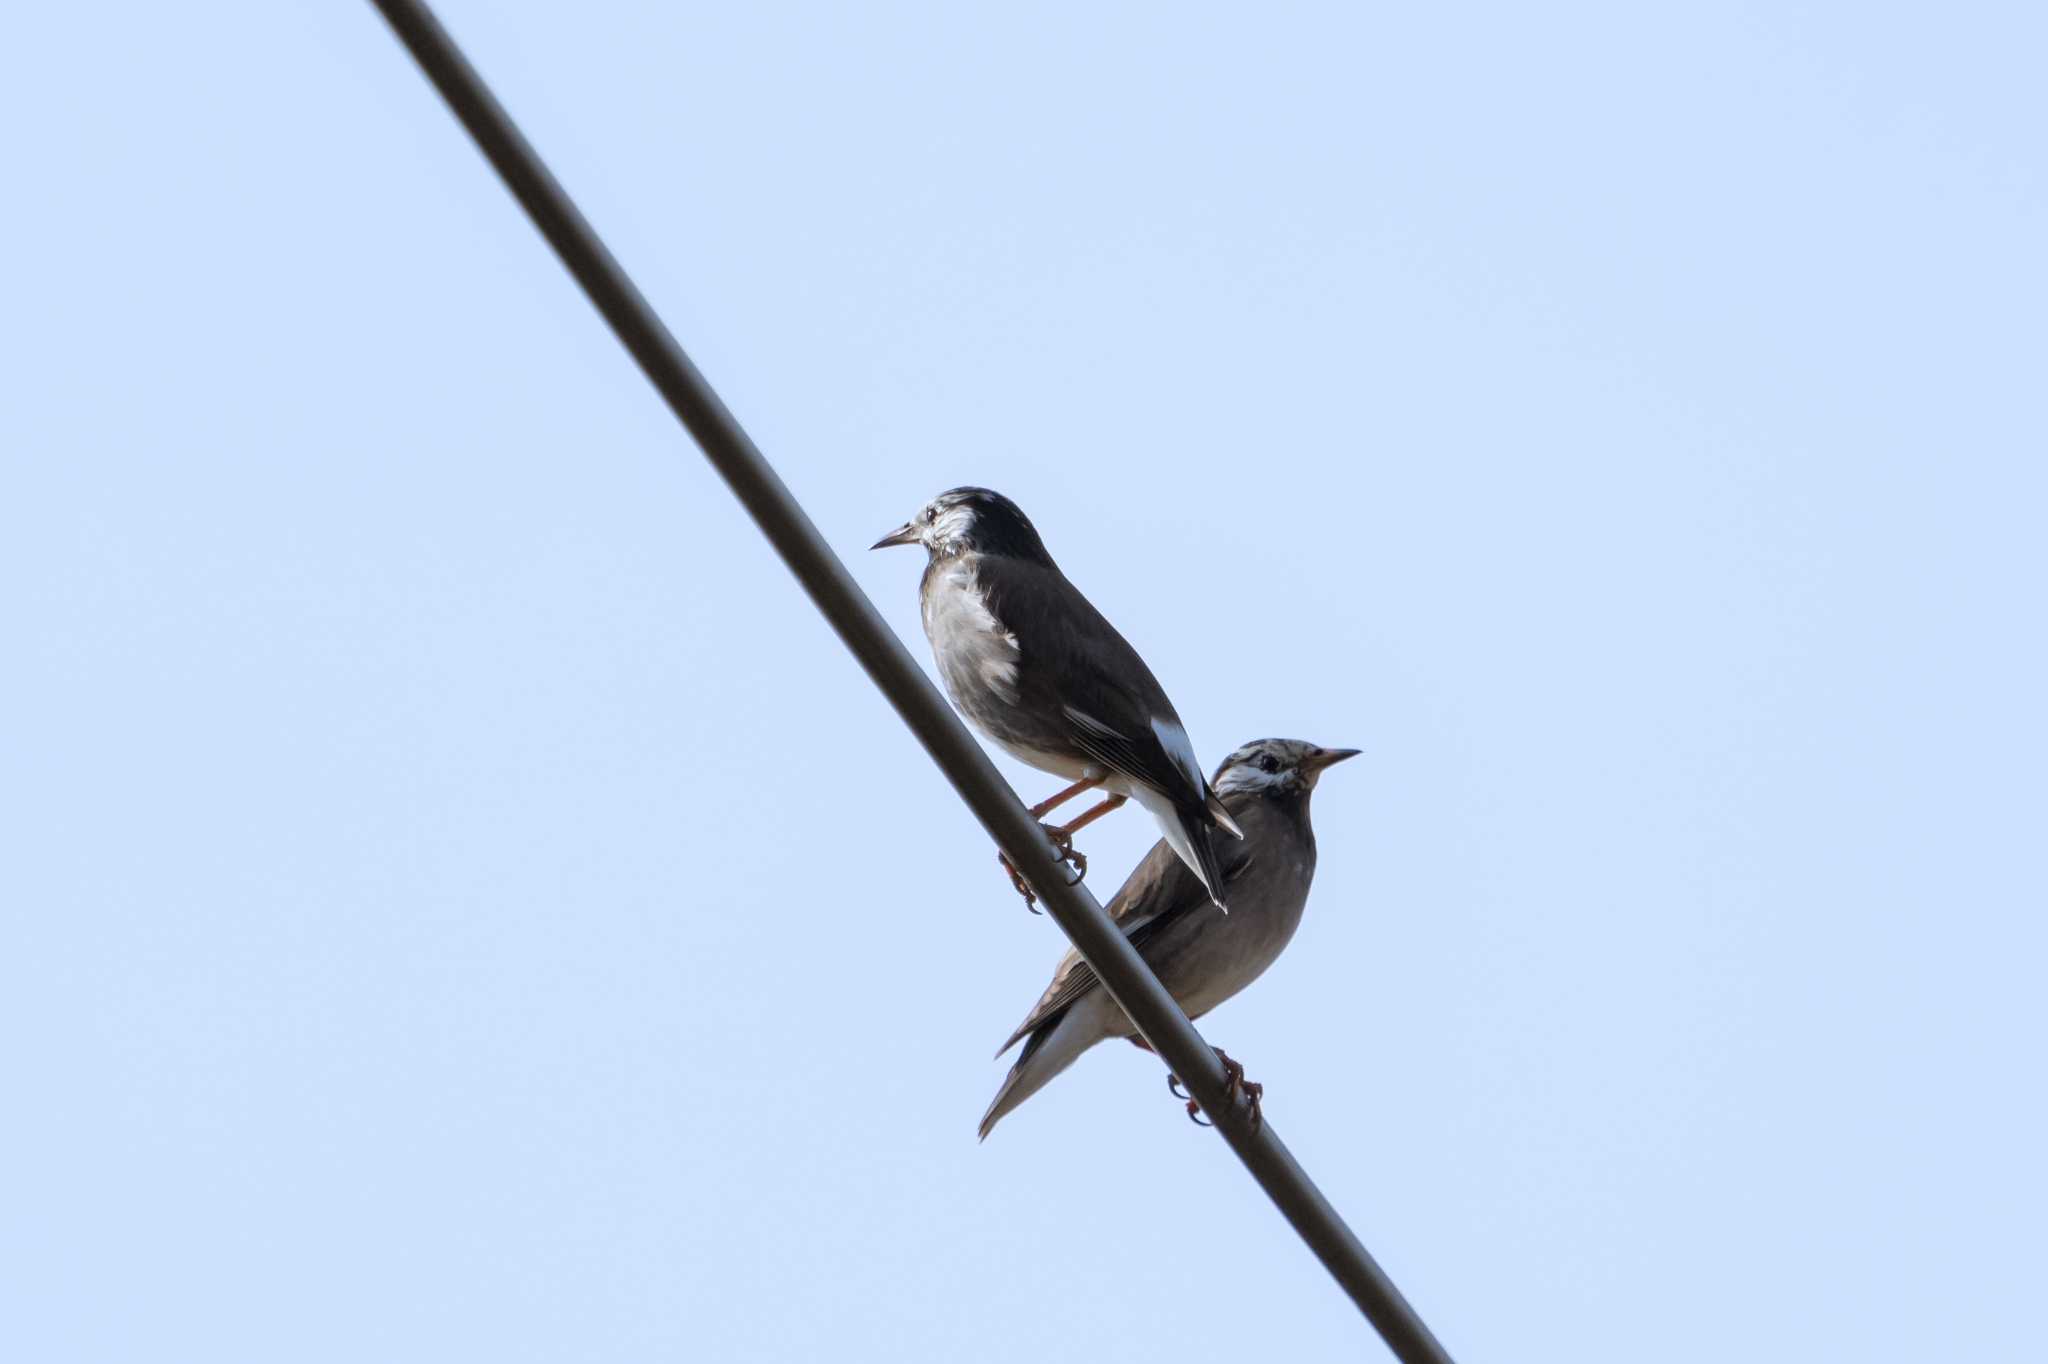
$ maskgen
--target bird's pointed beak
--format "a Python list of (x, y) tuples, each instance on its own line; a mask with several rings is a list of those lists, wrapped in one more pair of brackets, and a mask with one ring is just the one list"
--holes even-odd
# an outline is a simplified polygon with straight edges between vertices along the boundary
[(915, 522), (906, 522), (905, 524), (882, 538), (871, 546), (871, 550), (917, 543), (920, 538), (918, 527)]
[(1312, 758), (1315, 770), (1320, 771), (1348, 759), (1359, 755), (1360, 749), (1334, 749), (1320, 748)]

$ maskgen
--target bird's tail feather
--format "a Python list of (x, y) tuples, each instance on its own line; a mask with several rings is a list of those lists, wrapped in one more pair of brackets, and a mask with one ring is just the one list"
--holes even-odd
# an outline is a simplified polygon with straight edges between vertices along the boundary
[(1207, 794), (1206, 807), (1207, 814), (1222, 828), (1241, 841), (1245, 836), (1219, 797), (1212, 790)]
[(998, 1122), (1074, 1062), (1080, 1055), (1104, 1037), (1091, 1001), (1083, 1000), (1070, 1007), (1031, 1034), (978, 1126), (978, 1138), (984, 1141)]
[(1194, 854), (1193, 867), (1209, 892), (1211, 901), (1224, 913), (1229, 913), (1222, 894), (1224, 876), (1215, 847), (1217, 832), (1214, 828), (1185, 816), (1182, 821), (1190, 851)]
[(1228, 909), (1222, 894), (1224, 878), (1216, 848), (1217, 832), (1202, 807), (1188, 805), (1159, 820), (1168, 843), (1197, 876), (1208, 891), (1212, 902), (1227, 915)]
[(1191, 803), (1177, 805), (1155, 788), (1138, 787), (1132, 795), (1153, 814), (1166, 841), (1185, 864), (1201, 879), (1213, 902), (1227, 913), (1222, 897), (1223, 877), (1214, 845), (1215, 824), (1206, 805)]

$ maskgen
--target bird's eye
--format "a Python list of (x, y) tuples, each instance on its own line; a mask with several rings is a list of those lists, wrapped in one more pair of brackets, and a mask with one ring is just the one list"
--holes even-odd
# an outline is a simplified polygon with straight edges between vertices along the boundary
[(928, 505), (923, 511), (922, 516), (922, 520), (927, 524), (932, 523), (935, 519), (935, 509)]
[(1261, 771), (1270, 774), (1278, 771), (1279, 765), (1277, 759), (1269, 753), (1259, 755), (1255, 763)]

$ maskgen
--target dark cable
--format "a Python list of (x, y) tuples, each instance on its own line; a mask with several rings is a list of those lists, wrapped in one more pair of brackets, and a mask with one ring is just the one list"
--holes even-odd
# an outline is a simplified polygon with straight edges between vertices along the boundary
[(1221, 1062), (1085, 887), (1069, 884), (1048, 838), (877, 612), (789, 491), (688, 358), (427, 6), (414, 0), (373, 1), (585, 292), (829, 621), (1156, 1053), (1187, 1087), (1262, 1188), (1403, 1362), (1449, 1364), (1449, 1356), (1266, 1122), (1253, 1127), (1247, 1112), (1229, 1099)]

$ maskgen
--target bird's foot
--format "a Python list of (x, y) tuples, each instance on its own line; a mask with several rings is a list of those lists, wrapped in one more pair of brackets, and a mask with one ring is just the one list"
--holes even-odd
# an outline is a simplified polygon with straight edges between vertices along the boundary
[(1208, 1127), (1213, 1125), (1202, 1117), (1199, 1103), (1181, 1084), (1177, 1075), (1169, 1073), (1167, 1077), (1167, 1083), (1169, 1090), (1176, 1098), (1184, 1101), (1189, 1118), (1198, 1126)]
[(1037, 907), (1037, 897), (1027, 882), (1010, 861), (1006, 854), (999, 852), (998, 857), (999, 862), (1009, 876), (1013, 886), (1023, 898), (1030, 912), (1038, 915), (1044, 912)]
[(1263, 1094), (1263, 1085), (1245, 1079), (1243, 1066), (1230, 1057), (1221, 1048), (1215, 1048), (1216, 1053), (1225, 1070), (1226, 1082), (1226, 1093), (1233, 1101), (1241, 1095), (1247, 1104), (1249, 1121), (1254, 1131), (1262, 1125), (1262, 1115), (1261, 1102)]
[[(1262, 1125), (1261, 1101), (1263, 1093), (1263, 1085), (1245, 1079), (1243, 1066), (1218, 1048), (1214, 1048), (1215, 1052), (1224, 1069), (1226, 1081), (1226, 1096), (1233, 1102), (1242, 1096), (1248, 1106), (1250, 1123), (1255, 1130)], [(1175, 1097), (1185, 1101), (1188, 1117), (1199, 1126), (1209, 1127), (1214, 1125), (1202, 1117), (1199, 1102), (1185, 1089), (1177, 1076), (1170, 1073), (1168, 1077), (1168, 1088)]]
[[(1069, 829), (1045, 825), (1040, 825), (1053, 844), (1059, 861), (1074, 868), (1074, 875), (1070, 884), (1078, 883), (1086, 875), (1087, 861), (1086, 856), (1073, 846), (1073, 833)], [(999, 862), (1008, 874), (1014, 887), (1023, 898), (1033, 913), (1043, 913), (1037, 906), (1037, 897), (1025, 879), (1005, 854), (998, 852)]]
[(1085, 877), (1087, 870), (1087, 858), (1073, 845), (1073, 831), (1068, 828), (1041, 825), (1054, 845), (1060, 861), (1074, 868), (1073, 883), (1077, 883)]

